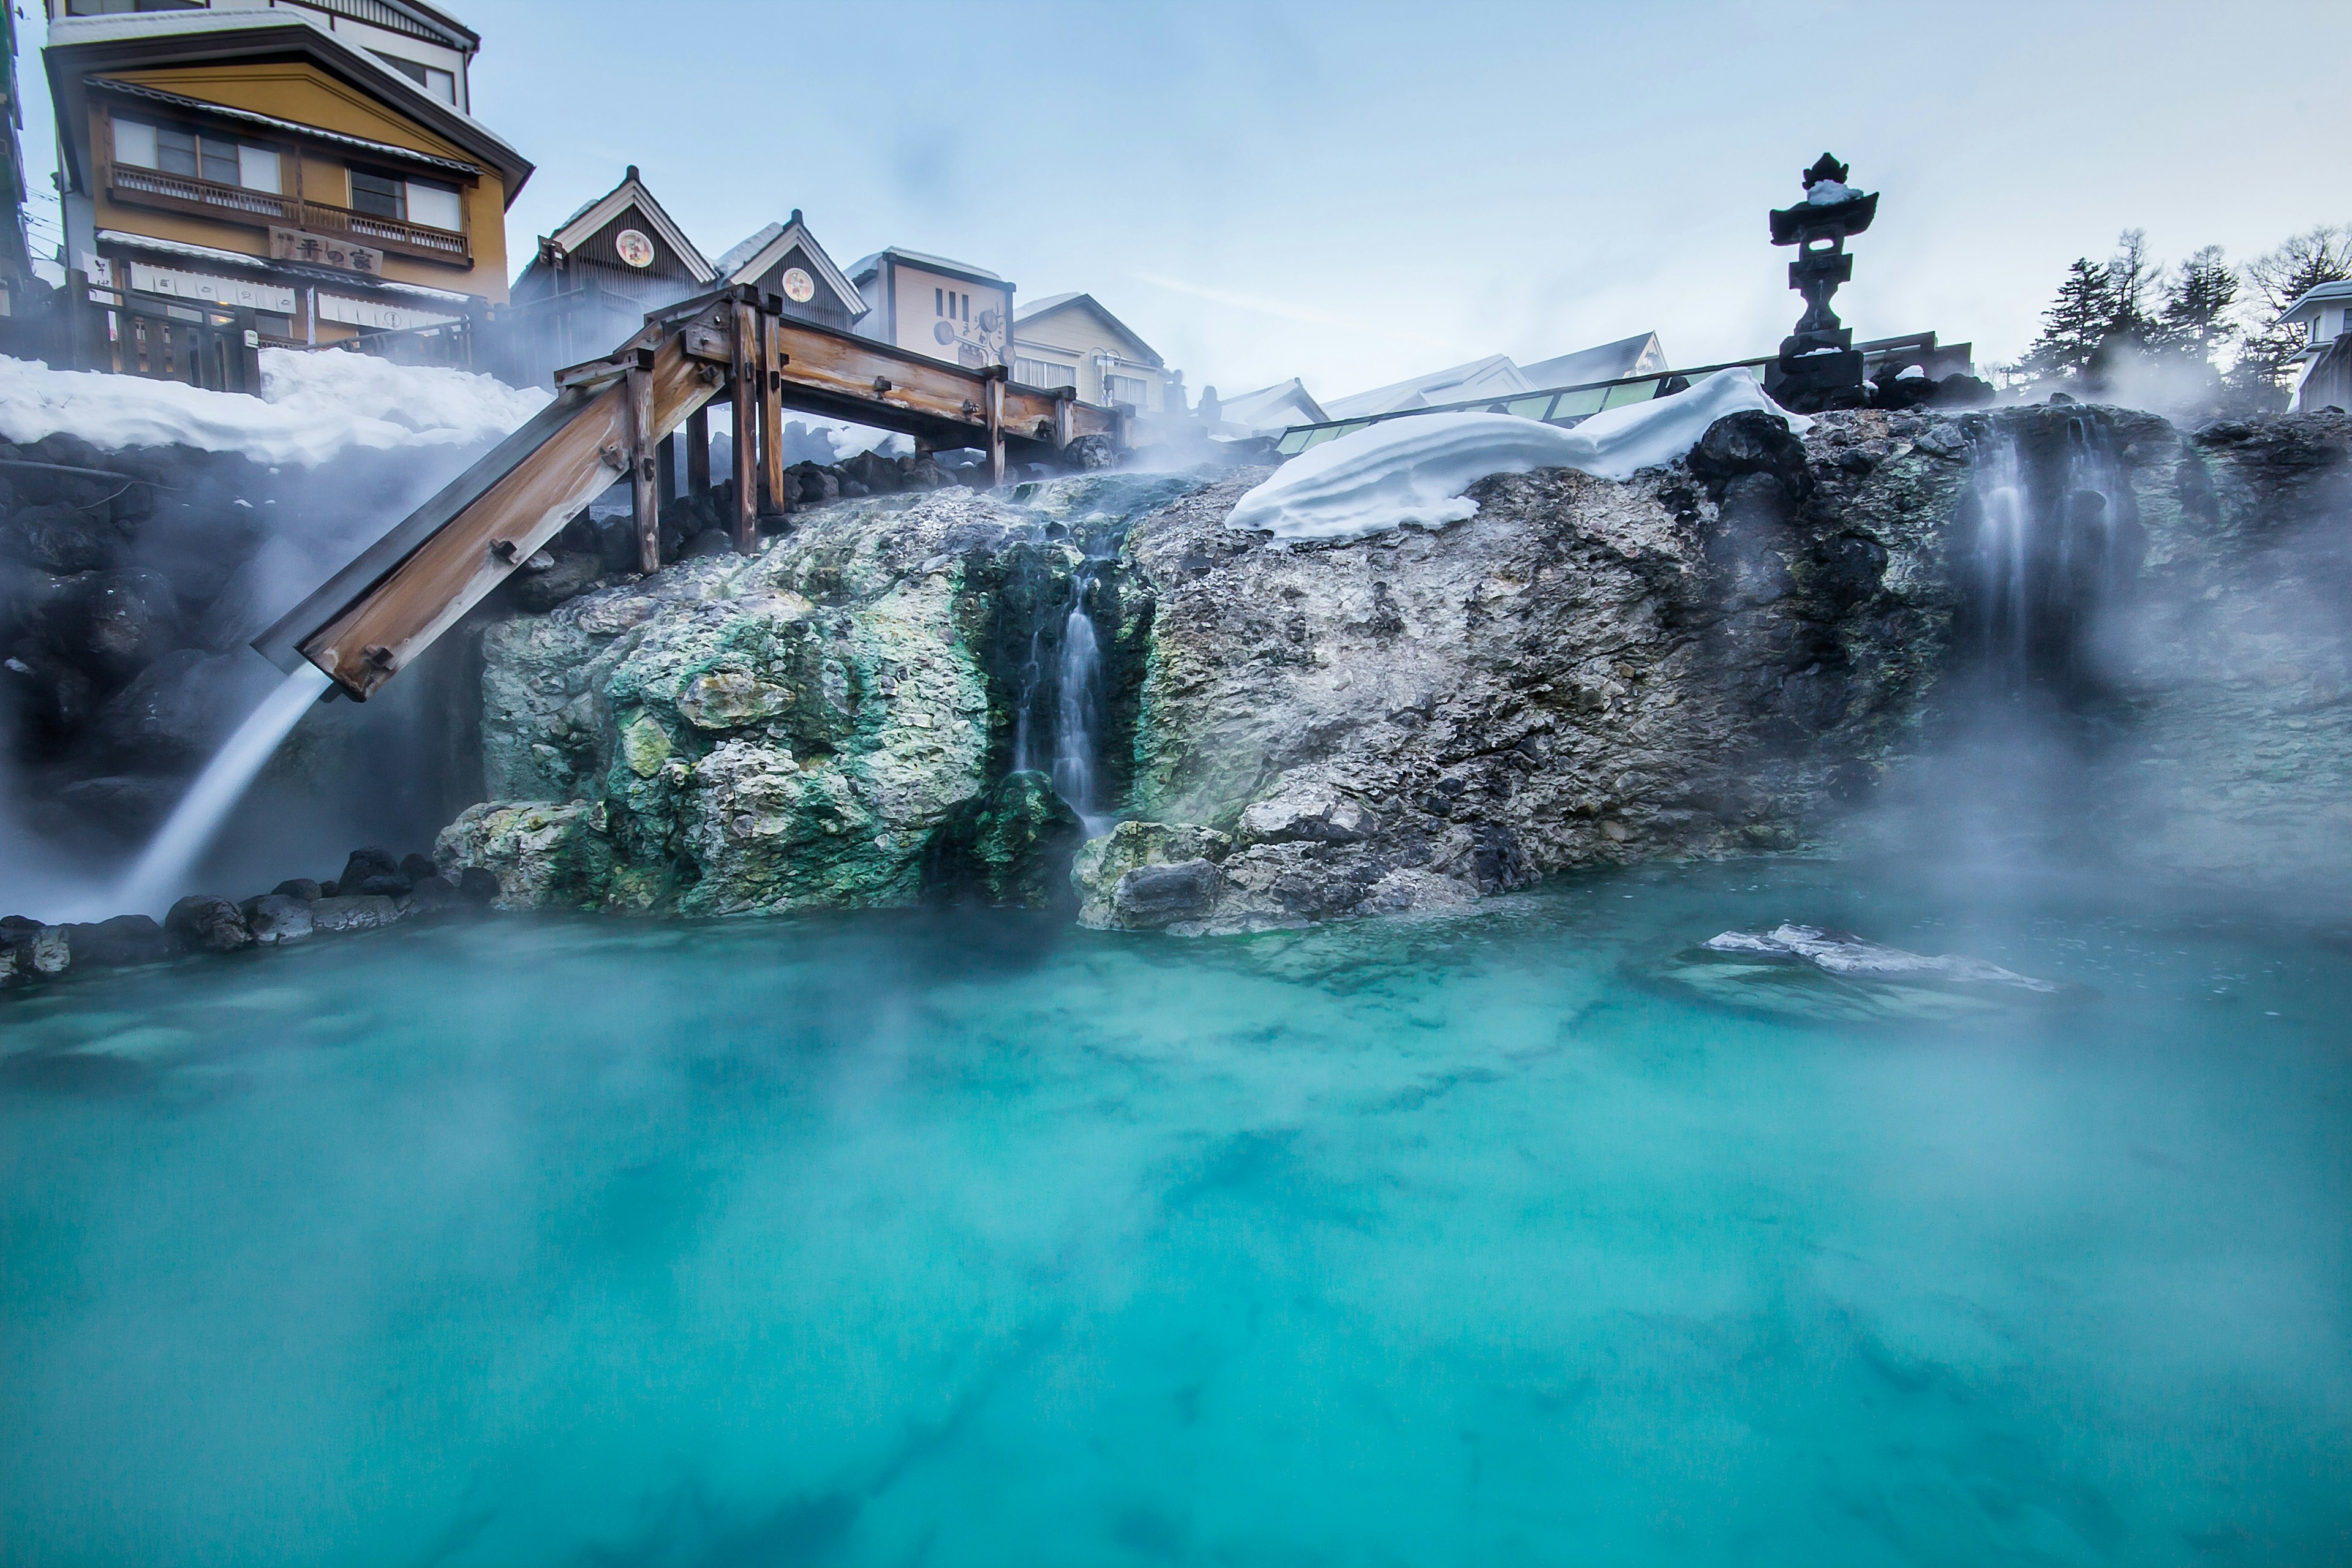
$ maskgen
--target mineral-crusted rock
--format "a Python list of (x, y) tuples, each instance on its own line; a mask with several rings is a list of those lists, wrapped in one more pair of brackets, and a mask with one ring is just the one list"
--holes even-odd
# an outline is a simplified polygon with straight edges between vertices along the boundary
[(64, 928), (13, 918), (0, 925), (0, 990), (16, 989), (64, 973), (70, 966), (72, 956), (69, 932)]
[(1742, 416), (1709, 432), (1697, 474), (1680, 465), (1615, 483), (1561, 469), (1489, 479), (1471, 488), (1478, 515), (1438, 531), (1412, 529), (1287, 549), (1224, 528), (1225, 514), (1256, 473), (1207, 487), (1139, 523), (1127, 548), (1157, 604), (1139, 723), (1133, 809), (1147, 817), (1212, 825), (1236, 833), (1210, 930), (1435, 906), (1528, 885), (1546, 871), (1583, 864), (1790, 846), (1824, 805), (1887, 761), (1916, 732), (1958, 595), (1945, 569), (1943, 531), (1968, 480), (1965, 441), (1922, 447), (1926, 417), (1853, 412), (1822, 417), (1801, 442), (1770, 422)]
[(984, 904), (1044, 910), (1075, 905), (1069, 868), (1085, 833), (1076, 815), (1055, 792), (1050, 775), (1035, 771), (1015, 771), (985, 792), (958, 805), (934, 834), (923, 868), (927, 891), (942, 901), (972, 899)]
[(177, 900), (169, 910), (164, 923), (165, 933), (184, 952), (228, 952), (254, 946), (255, 940), (236, 904), (226, 899), (211, 895), (192, 895)]
[(435, 849), (436, 862), (464, 888), (478, 885), (467, 879), (487, 872), (498, 881), (494, 906), (508, 909), (565, 907), (597, 908), (625, 903), (627, 889), (616, 880), (613, 849), (605, 832), (606, 812), (603, 802), (489, 802), (471, 807), (440, 835)]
[(343, 934), (377, 929), (397, 922), (404, 913), (397, 900), (381, 895), (353, 895), (320, 899), (309, 906), (313, 931), (319, 934)]
[[(1072, 867), (1071, 882), (1081, 897), (1078, 923), (1097, 930), (1161, 924), (1179, 918), (1197, 918), (1206, 912), (1207, 905), (1160, 920), (1156, 902), (1147, 901), (1122, 911), (1118, 906), (1118, 890), (1130, 874), (1142, 868), (1196, 862), (1212, 865), (1230, 853), (1234, 840), (1229, 834), (1192, 825), (1133, 821), (1118, 823), (1110, 832), (1087, 841), (1079, 850)], [(1187, 887), (1205, 880), (1196, 873), (1188, 873)], [(1213, 904), (1217, 883), (1208, 886), (1208, 902)], [(1149, 889), (1156, 885), (1149, 878), (1137, 888)]]
[(956, 488), (908, 502), (851, 502), (813, 515), (755, 558), (725, 555), (683, 562), (649, 579), (586, 595), (547, 616), (495, 626), (484, 638), (485, 772), (492, 795), (508, 802), (594, 803), (604, 813), (595, 835), (611, 858), (593, 888), (518, 871), (511, 857), (482, 858), (483, 823), (461, 819), (457, 846), (445, 835), (444, 868), (480, 863), (500, 874), (502, 903), (582, 902), (713, 914), (803, 907), (909, 904), (920, 894), (923, 848), (951, 810), (982, 790), (991, 739), (990, 689), (970, 635), (982, 594), (966, 589), (967, 573), (986, 571), (992, 550), (1032, 525), (1027, 514)]

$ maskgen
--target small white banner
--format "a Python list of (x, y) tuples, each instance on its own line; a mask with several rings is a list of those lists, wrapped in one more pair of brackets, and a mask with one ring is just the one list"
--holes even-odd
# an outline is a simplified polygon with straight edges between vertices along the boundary
[(130, 265), (131, 287), (135, 290), (234, 308), (247, 308), (290, 316), (298, 309), (296, 289), (260, 281), (247, 281), (158, 268), (133, 260)]
[(316, 296), (320, 319), (376, 330), (399, 330), (434, 326), (462, 320), (457, 316), (384, 304), (320, 292)]

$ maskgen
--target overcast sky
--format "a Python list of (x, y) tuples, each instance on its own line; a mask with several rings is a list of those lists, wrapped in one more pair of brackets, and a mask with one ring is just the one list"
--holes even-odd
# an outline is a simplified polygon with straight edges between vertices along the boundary
[[(1977, 343), (1979, 363), (2015, 357), (2070, 258), (2106, 253), (2121, 227), (2141, 226), (2162, 258), (2218, 243), (2240, 260), (2314, 223), (2352, 221), (2352, 4), (2032, 3), (1350, 4), (914, 4), (899, 0), (448, 0), (484, 39), (474, 74), (474, 110), (539, 165), (509, 215), (509, 249), (519, 268), (542, 235), (636, 164), (672, 214), (711, 256), (796, 205), (842, 264), (888, 243), (949, 255), (1006, 275), (1025, 297), (1088, 289), (1188, 375), (1232, 394), (1297, 374), (1331, 396), (1500, 351), (1527, 361), (1654, 329), (1675, 364), (1769, 353), (1799, 313), (1763, 214), (1798, 197), (1798, 172), (1830, 149), (1884, 199), (1838, 308), (1864, 338), (1927, 330)], [(50, 167), (40, 71), (26, 60), (28, 164)]]

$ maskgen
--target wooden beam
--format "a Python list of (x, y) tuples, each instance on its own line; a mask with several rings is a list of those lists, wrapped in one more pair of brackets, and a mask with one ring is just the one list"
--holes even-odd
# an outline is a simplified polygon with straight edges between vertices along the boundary
[[(394, 531), (398, 552), (370, 552), (265, 637), (267, 642), (282, 633), (302, 657), (331, 676), (350, 695), (362, 700), (452, 626), (624, 472), (632, 421), (627, 388), (614, 384), (593, 395), (567, 394), (544, 417), (476, 466), (497, 479), (482, 488), (472, 469), (449, 487), (450, 510), (419, 516)], [(717, 392), (670, 334), (659, 342), (649, 381), (655, 437), (676, 427)]]
[(733, 535), (736, 551), (746, 555), (757, 553), (757, 510), (755, 459), (759, 434), (757, 403), (765, 379), (759, 346), (758, 314), (751, 304), (738, 300), (731, 307), (733, 331), (733, 365), (730, 382), (733, 420), (734, 521)]
[(759, 314), (760, 419), (761, 449), (761, 511), (766, 515), (781, 515), (792, 510), (784, 479), (782, 391), (784, 357), (776, 328), (781, 315), (762, 310)]
[(625, 387), (628, 403), (627, 437), (623, 449), (632, 484), (633, 515), (637, 538), (640, 572), (649, 575), (659, 570), (659, 499), (656, 489), (656, 465), (652, 448), (656, 444), (652, 372), (634, 369), (627, 374)]

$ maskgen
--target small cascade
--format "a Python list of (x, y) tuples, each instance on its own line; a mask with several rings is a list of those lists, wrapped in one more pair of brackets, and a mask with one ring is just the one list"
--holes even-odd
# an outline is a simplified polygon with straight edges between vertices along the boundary
[(1097, 748), (1103, 725), (1105, 698), (1101, 641), (1088, 609), (1098, 563), (1091, 556), (1073, 576), (1066, 606), (1057, 620), (1048, 616), (1033, 635), (1016, 719), (1013, 768), (1050, 773), (1057, 795), (1079, 816), (1090, 837), (1108, 830), (1111, 820), (1099, 799)]
[(327, 690), (330, 677), (307, 663), (287, 679), (250, 714), (212, 758), (108, 900), (105, 912), (159, 912), (170, 902), (257, 775), (311, 704)]
[(2103, 424), (2087, 415), (2037, 414), (2033, 417), (1988, 427), (1974, 451), (1976, 534), (1970, 563), (1970, 608), (1963, 641), (1973, 641), (1976, 665), (1995, 689), (2013, 693), (2039, 688), (2074, 698), (2096, 685), (2095, 636), (2100, 611), (2127, 587), (2137, 567), (2139, 534), (2135, 503)]

